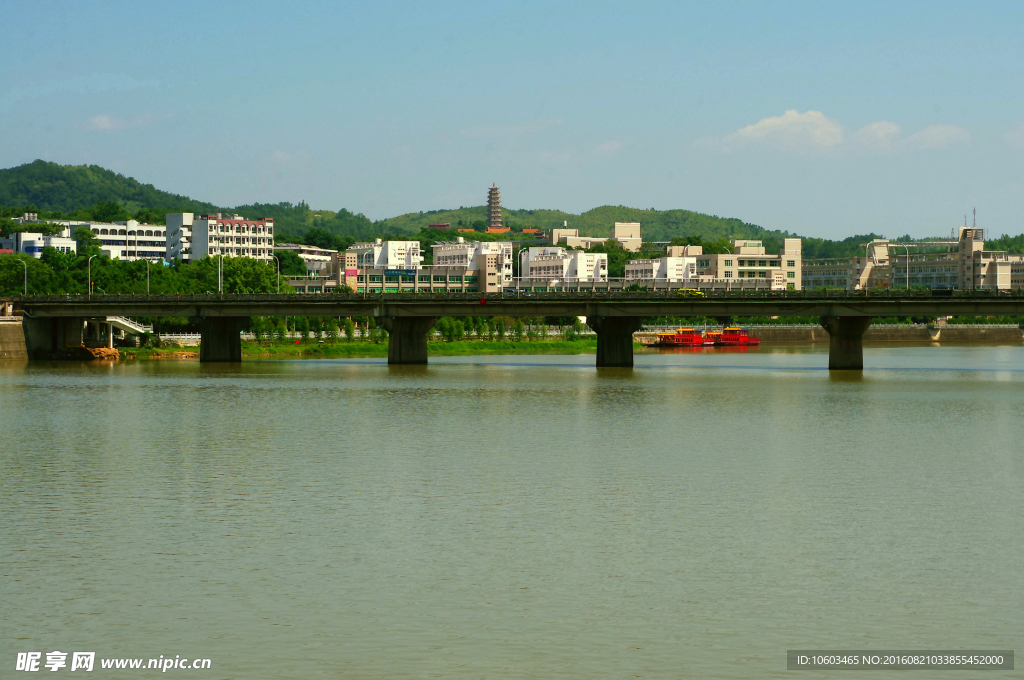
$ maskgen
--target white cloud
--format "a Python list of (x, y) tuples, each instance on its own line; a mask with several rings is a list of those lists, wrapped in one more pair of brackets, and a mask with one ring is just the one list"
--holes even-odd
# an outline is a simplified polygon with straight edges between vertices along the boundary
[(621, 149), (623, 145), (622, 142), (615, 140), (609, 140), (598, 145), (595, 149), (596, 153), (609, 154), (614, 153)]
[(88, 119), (85, 123), (86, 127), (93, 130), (113, 130), (122, 127), (124, 122), (105, 114), (101, 114)]
[[(108, 131), (132, 128), (144, 127), (150, 125), (154, 119), (153, 115), (147, 113), (131, 118), (124, 119), (113, 117), (107, 114), (102, 114), (94, 116), (83, 123), (84, 128), (97, 131)], [(172, 114), (168, 114), (164, 117), (170, 118)]]
[(723, 140), (727, 146), (738, 146), (756, 143), (765, 143), (780, 148), (792, 150), (825, 149), (842, 145), (844, 141), (844, 133), (842, 125), (836, 120), (829, 118), (819, 111), (809, 110), (803, 113), (795, 110), (788, 110), (781, 116), (769, 117), (742, 128), (726, 136)]
[[(904, 138), (902, 128), (896, 122), (881, 120), (867, 124), (851, 135), (847, 135), (842, 124), (819, 111), (811, 110), (802, 113), (794, 109), (779, 116), (765, 118), (721, 138), (707, 137), (696, 140), (694, 146), (708, 149), (731, 150), (756, 144), (762, 144), (789, 151), (866, 151), (880, 153), (914, 149), (940, 149), (969, 142), (972, 136), (964, 129), (953, 125), (930, 125)], [(1024, 126), (1006, 136), (1008, 142), (1024, 147)]]
[(559, 118), (535, 121), (519, 125), (493, 125), (475, 126), (464, 131), (465, 136), (475, 138), (507, 137), (540, 132), (552, 128), (560, 126), (564, 123), (564, 119)]
[(1024, 125), (1021, 126), (1003, 136), (1005, 141), (1014, 146), (1024, 148)]
[(888, 121), (878, 121), (864, 126), (854, 134), (854, 140), (859, 146), (878, 151), (887, 151), (892, 149), (898, 137), (902, 131), (901, 127), (895, 123)]
[(911, 135), (903, 141), (902, 145), (908, 148), (923, 149), (941, 149), (956, 144), (970, 141), (970, 134), (965, 130), (959, 127), (951, 125), (931, 125)]

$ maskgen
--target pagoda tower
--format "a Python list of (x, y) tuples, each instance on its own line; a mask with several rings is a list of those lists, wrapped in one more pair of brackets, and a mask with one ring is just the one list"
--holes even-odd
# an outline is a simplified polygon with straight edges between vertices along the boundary
[(500, 192), (497, 186), (492, 184), (488, 191), (488, 197), (487, 204), (488, 208), (487, 227), (489, 229), (502, 227), (502, 222), (500, 198)]

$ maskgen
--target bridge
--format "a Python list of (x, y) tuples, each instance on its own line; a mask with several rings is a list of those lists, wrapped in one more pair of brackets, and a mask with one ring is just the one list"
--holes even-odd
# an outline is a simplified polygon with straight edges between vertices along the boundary
[(1024, 315), (1024, 290), (884, 290), (860, 291), (593, 291), (530, 293), (391, 293), (366, 295), (347, 293), (314, 294), (79, 295), (13, 297), (8, 303), (23, 313), (26, 344), (31, 357), (51, 356), (64, 348), (81, 345), (84, 320), (118, 317), (170, 316), (198, 318), (202, 335), (200, 361), (241, 361), (240, 333), (251, 316), (299, 316), (374, 317), (389, 333), (388, 361), (392, 364), (422, 364), (427, 362), (427, 335), (439, 316), (584, 316), (597, 336), (597, 366), (633, 366), (633, 335), (645, 317), (700, 317), (799, 316), (818, 317), (830, 336), (829, 369), (863, 369), (863, 335), (874, 317), (963, 315), (967, 316)]

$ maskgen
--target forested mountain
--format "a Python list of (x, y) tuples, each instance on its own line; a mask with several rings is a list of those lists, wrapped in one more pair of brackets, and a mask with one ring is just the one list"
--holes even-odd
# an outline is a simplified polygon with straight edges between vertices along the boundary
[[(424, 237), (427, 224), (449, 222), (454, 227), (483, 229), (486, 212), (485, 205), (410, 213), (373, 222), (363, 215), (343, 208), (337, 211), (311, 209), (305, 202), (255, 203), (228, 208), (160, 190), (98, 166), (65, 166), (39, 160), (17, 167), (0, 170), (0, 218), (17, 216), (27, 209), (34, 209), (44, 220), (68, 217), (108, 220), (133, 218), (153, 223), (163, 223), (163, 212), (235, 212), (250, 217), (274, 217), (279, 241), (302, 241), (326, 247), (379, 237)], [(783, 238), (795, 235), (785, 231), (771, 230), (734, 218), (727, 218), (678, 209), (662, 211), (603, 205), (578, 215), (550, 209), (503, 209), (503, 220), (516, 231), (531, 227), (549, 231), (566, 223), (586, 236), (608, 236), (614, 222), (641, 222), (644, 241), (668, 242), (677, 239), (698, 239), (706, 243), (735, 238), (762, 239), (770, 252), (778, 252)], [(862, 244), (878, 235), (864, 234), (837, 241), (804, 237), (803, 250), (805, 258), (848, 257), (863, 251)], [(989, 242), (988, 248), (1024, 252), (1024, 236), (1002, 237)]]
[(194, 200), (188, 197), (161, 191), (152, 186), (95, 165), (85, 166), (60, 165), (40, 160), (28, 164), (0, 170), (0, 206), (33, 206), (39, 211), (66, 213), (88, 208), (102, 202), (117, 203), (133, 214), (142, 209), (156, 209), (169, 211), (210, 212), (218, 210), (213, 204)]

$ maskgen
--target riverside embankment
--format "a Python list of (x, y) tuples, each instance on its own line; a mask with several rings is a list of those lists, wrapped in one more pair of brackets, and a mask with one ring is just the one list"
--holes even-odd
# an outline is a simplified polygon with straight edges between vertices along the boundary
[[(922, 342), (1020, 344), (1024, 341), (1024, 333), (1018, 325), (960, 325), (954, 326), (893, 324), (891, 325), (872, 325), (866, 331), (863, 340), (869, 343), (918, 343)], [(780, 326), (750, 326), (750, 335), (761, 339), (762, 343), (829, 343), (828, 333), (820, 326), (805, 325), (797, 326)]]

